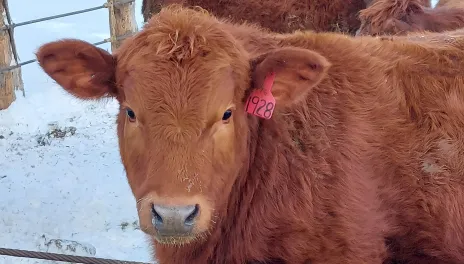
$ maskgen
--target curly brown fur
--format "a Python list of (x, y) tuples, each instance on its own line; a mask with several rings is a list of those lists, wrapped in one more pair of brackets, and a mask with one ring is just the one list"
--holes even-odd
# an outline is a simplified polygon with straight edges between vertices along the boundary
[[(431, 1), (429, 0), (419, 0), (422, 2), (420, 2), (422, 6), (427, 7), (431, 7)], [(372, 4), (376, 2), (376, 0), (365, 0), (366, 7), (370, 7)], [(441, 0), (444, 1), (460, 1), (458, 0)], [(391, 0), (391, 2), (395, 2), (392, 0)]]
[(359, 16), (362, 24), (356, 34), (361, 35), (403, 35), (412, 32), (439, 32), (458, 29), (464, 26), (464, 9), (455, 7), (445, 6), (433, 8), (424, 7), (419, 0), (378, 0), (369, 7), (360, 11)]
[(291, 32), (298, 30), (305, 29), (319, 31), (333, 31), (354, 34), (360, 25), (357, 15), (358, 11), (366, 7), (363, 0), (322, 0), (312, 1), (290, 0), (186, 0), (143, 0), (142, 13), (146, 22), (152, 15), (158, 13), (161, 7), (174, 3), (182, 4), (186, 6), (199, 6), (207, 10), (218, 17), (227, 18), (234, 22), (244, 22), (255, 23), (276, 32)]

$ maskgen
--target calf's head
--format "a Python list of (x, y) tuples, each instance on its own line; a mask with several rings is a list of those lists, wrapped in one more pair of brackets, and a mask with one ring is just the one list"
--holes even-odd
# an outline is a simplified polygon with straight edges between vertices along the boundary
[(247, 94), (255, 87), (259, 88), (270, 73), (274, 72), (276, 77), (272, 91), (276, 100), (276, 111), (302, 100), (311, 88), (318, 84), (325, 75), (330, 64), (324, 57), (314, 52), (298, 48), (284, 48), (273, 50), (256, 58), (250, 58), (248, 54), (230, 33), (221, 28), (221, 22), (206, 14), (189, 9), (172, 10), (164, 8), (134, 37), (126, 41), (114, 55), (80, 40), (63, 40), (44, 44), (37, 52), (38, 61), (45, 72), (68, 92), (81, 99), (97, 99), (107, 96), (115, 97), (121, 106), (117, 119), (117, 128), (121, 158), (126, 171), (129, 184), (137, 201), (137, 206), (142, 230), (164, 244), (184, 244), (203, 237), (207, 234), (224, 213), (234, 183), (245, 168), (249, 155), (249, 134), (252, 117), (248, 116), (244, 109)]

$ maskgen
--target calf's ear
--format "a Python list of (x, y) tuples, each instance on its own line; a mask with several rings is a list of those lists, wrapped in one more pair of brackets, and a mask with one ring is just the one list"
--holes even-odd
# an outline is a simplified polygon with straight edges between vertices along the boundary
[(114, 84), (115, 66), (116, 65), (114, 57), (109, 53), (104, 50), (84, 41), (71, 39), (66, 39), (47, 43), (38, 48), (36, 56), (40, 66), (47, 74), (68, 92), (76, 97), (83, 99), (97, 99), (107, 95), (116, 96), (116, 88)]
[(258, 57), (252, 61), (252, 76), (253, 86), (256, 90), (262, 88), (266, 78), (273, 73), (275, 77), (271, 92), (275, 99), (276, 103), (276, 107), (280, 106), (287, 106), (298, 102), (303, 99), (312, 88), (320, 83), (323, 78), (327, 75), (327, 72), (331, 65), (325, 57), (316, 52), (302, 48), (292, 47), (287, 47), (274, 50)]

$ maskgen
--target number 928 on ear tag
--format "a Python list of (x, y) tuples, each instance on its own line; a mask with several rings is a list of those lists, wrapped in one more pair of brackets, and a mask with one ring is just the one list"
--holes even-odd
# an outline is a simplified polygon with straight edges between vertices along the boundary
[(245, 109), (247, 113), (254, 115), (258, 117), (266, 119), (270, 119), (273, 113), (275, 106), (275, 99), (272, 94), (271, 90), (274, 82), (275, 77), (275, 73), (270, 73), (272, 74), (268, 75), (264, 81), (263, 89), (256, 89), (252, 91), (247, 100), (245, 105)]

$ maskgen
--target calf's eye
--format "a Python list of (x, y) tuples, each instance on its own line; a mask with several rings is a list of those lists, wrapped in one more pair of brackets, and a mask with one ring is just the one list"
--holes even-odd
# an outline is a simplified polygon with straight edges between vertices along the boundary
[(230, 118), (232, 115), (232, 110), (229, 109), (225, 111), (222, 118), (222, 121), (227, 122)]
[(135, 122), (136, 118), (136, 116), (134, 112), (134, 111), (129, 108), (126, 108), (126, 113), (128, 117), (130, 122)]

